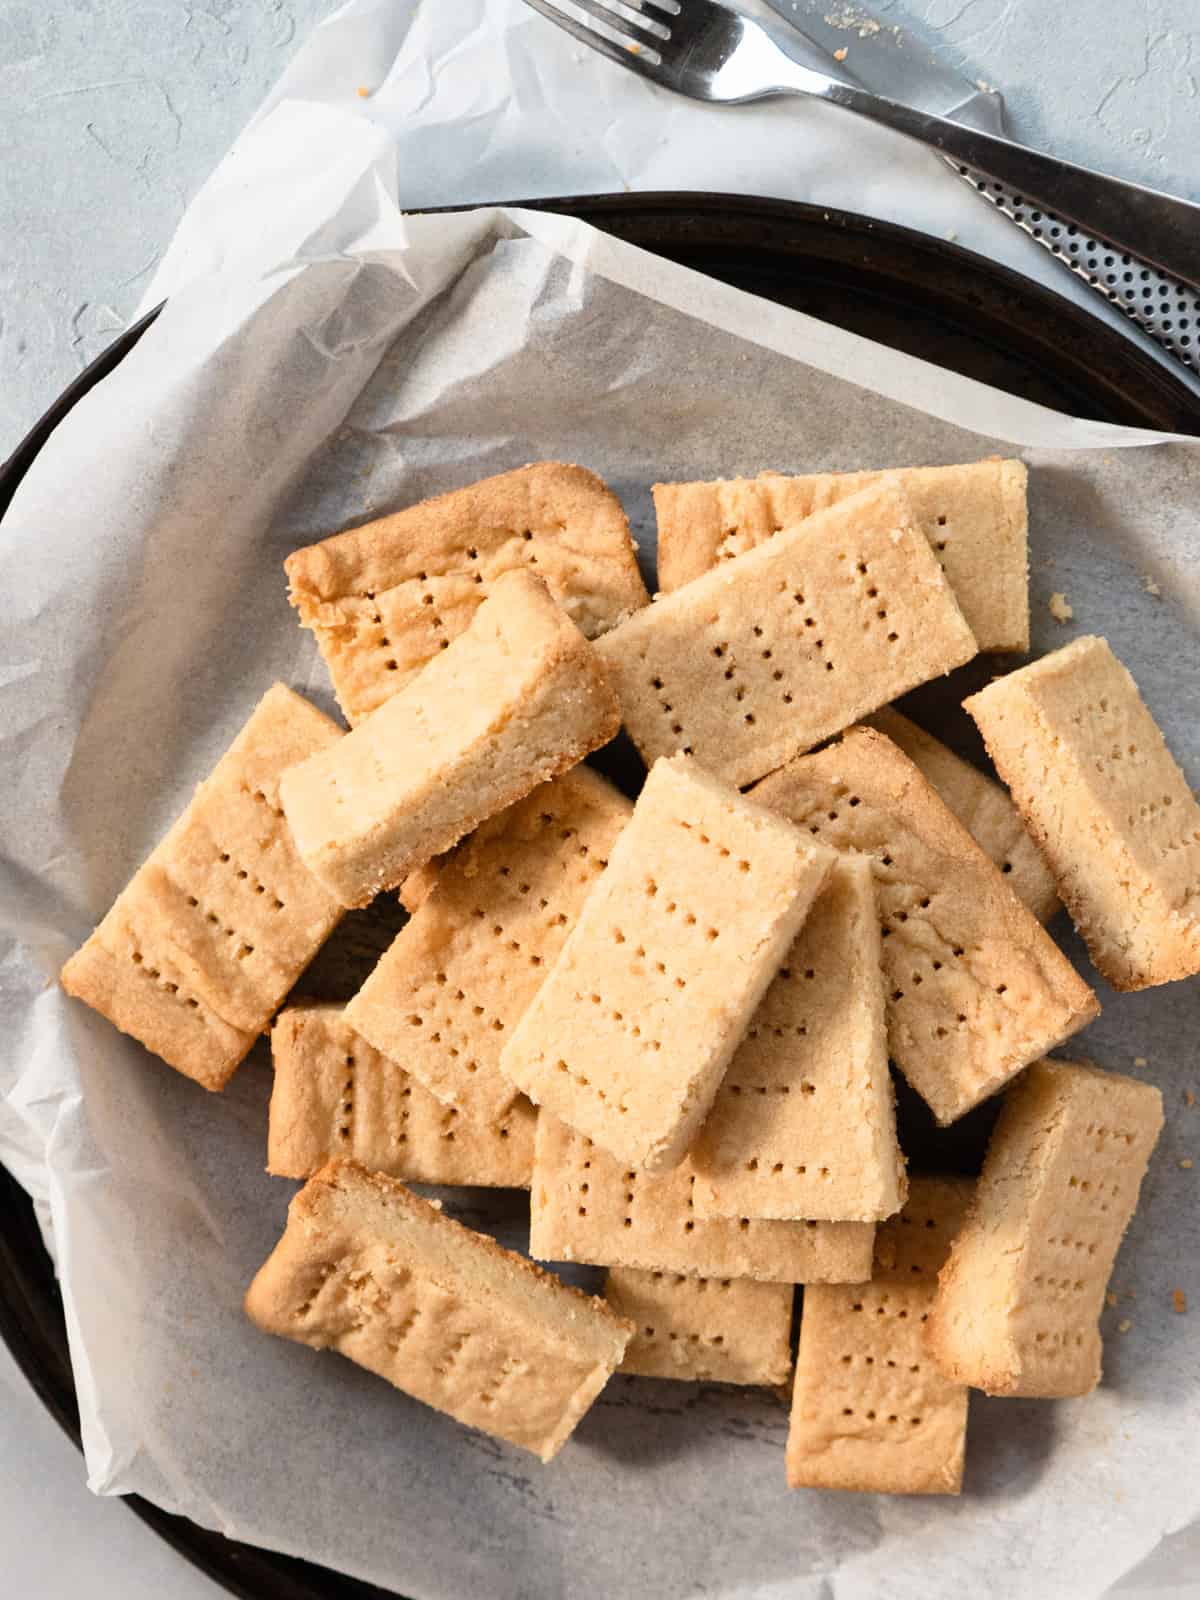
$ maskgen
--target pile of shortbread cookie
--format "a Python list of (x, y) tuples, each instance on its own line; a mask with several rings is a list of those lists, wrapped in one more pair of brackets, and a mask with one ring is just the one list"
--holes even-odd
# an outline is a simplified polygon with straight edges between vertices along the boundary
[[(792, 1486), (954, 1494), (962, 1484), (968, 1389), (1045, 1398), (1085, 1394), (1100, 1379), (1099, 1317), (1112, 1264), (1163, 1120), (1159, 1090), (1094, 1066), (1044, 1058), (1097, 1016), (1097, 1000), (1043, 926), (1064, 902), (1102, 975), (1118, 990), (1156, 985), (1200, 971), (1200, 809), (1128, 673), (1100, 638), (1080, 638), (966, 700), (1008, 792), (891, 708), (894, 699), (977, 655), (1029, 648), (1026, 475), (1019, 461), (656, 486), (659, 595), (649, 601), (620, 502), (583, 468), (539, 462), (300, 549), (286, 562), (292, 600), (326, 660), (349, 733), (281, 684), (270, 689), (191, 803), (63, 973), (63, 986), (205, 1089), (219, 1090), (267, 1028), (275, 1064), (268, 1170), (304, 1180), (280, 1242), (249, 1288), (245, 1309), (263, 1330), (343, 1353), (427, 1404), (550, 1460), (614, 1372), (794, 1388), (786, 1473)], [(348, 1005), (286, 1000), (345, 912), (398, 889), (411, 916)], [(978, 1179), (905, 1172), (889, 1060), (945, 1126), (1000, 1092), (1004, 1103)], [(605, 1299), (590, 1298), (410, 1191), (409, 1183), (528, 1188), (532, 1257), (607, 1267)], [(583, 761), (624, 727), (650, 770), (634, 802)], [(804, 1285), (797, 1355), (791, 1341), (795, 1284)]]

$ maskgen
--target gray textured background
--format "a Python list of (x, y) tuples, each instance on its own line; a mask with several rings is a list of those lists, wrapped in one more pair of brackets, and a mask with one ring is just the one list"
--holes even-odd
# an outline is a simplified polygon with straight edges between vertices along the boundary
[[(0, 457), (6, 453), (70, 378), (123, 327), (180, 215), (312, 24), (335, 9), (335, 0), (30, 0), (0, 0)], [(1064, 155), (1200, 198), (1200, 0), (877, 0), (873, 11), (946, 43), (951, 61), (1005, 91), (1015, 132)]]
[[(336, 0), (175, 0), (0, 0), (0, 458), (66, 383), (124, 326), (185, 206), (312, 25), (335, 8)], [(1015, 133), (1075, 159), (1200, 198), (1200, 0), (877, 0), (875, 13), (944, 40), (966, 72), (1005, 91)], [(90, 1600), (214, 1600), (218, 1592), (118, 1505), (88, 1496), (78, 1457), (20, 1378), (6, 1352), (0, 1352), (0, 1542), (5, 1552), (5, 1592), (36, 1600), (87, 1594)], [(1200, 1549), (1190, 1535), (1163, 1554), (1176, 1580), (1157, 1594), (1199, 1594)], [(60, 1530), (51, 1545), (31, 1533), (49, 1526)]]

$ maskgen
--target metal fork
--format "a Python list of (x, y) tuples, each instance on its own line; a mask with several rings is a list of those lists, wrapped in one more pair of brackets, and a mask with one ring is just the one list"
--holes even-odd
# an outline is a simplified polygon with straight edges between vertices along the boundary
[(1058, 159), (996, 135), (971, 128), (878, 96), (831, 73), (825, 53), (794, 28), (796, 54), (785, 51), (759, 22), (707, 0), (525, 0), (535, 10), (610, 59), (660, 85), (701, 101), (739, 103), (786, 94), (813, 96), (857, 113), (931, 147), (965, 176), (971, 168), (1018, 195), (1016, 205), (1043, 207), (1120, 250), (1143, 258), (1195, 291), (1200, 291), (1200, 205)]

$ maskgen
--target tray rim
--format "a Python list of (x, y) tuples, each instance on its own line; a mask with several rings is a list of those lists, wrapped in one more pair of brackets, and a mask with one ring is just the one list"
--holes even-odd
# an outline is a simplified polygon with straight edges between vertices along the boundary
[[(1200, 397), (1169, 363), (1141, 347), (1121, 327), (1111, 325), (1059, 291), (957, 243), (898, 223), (836, 208), (776, 198), (696, 190), (664, 190), (522, 198), (414, 210), (413, 214), (433, 215), (502, 206), (577, 215), (590, 212), (604, 218), (625, 211), (694, 213), (713, 212), (746, 220), (819, 223), (830, 231), (874, 235), (893, 241), (914, 254), (955, 265), (963, 273), (976, 273), (1042, 312), (1103, 345), (1127, 378), (1133, 375), (1178, 409), (1188, 425), (1174, 431), (1200, 433)], [(51, 434), (71, 409), (124, 359), (164, 308), (162, 301), (111, 341), (56, 397), (0, 466), (0, 517), (4, 516), (18, 484)]]

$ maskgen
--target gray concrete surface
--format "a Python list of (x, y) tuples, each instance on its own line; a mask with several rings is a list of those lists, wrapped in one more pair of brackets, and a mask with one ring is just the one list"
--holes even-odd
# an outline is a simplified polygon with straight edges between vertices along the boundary
[(198, 5), (152, 0), (0, 0), (0, 457), (7, 453), (58, 391), (123, 328), (188, 200), (213, 168), (311, 26), (334, 9), (337, 0), (206, 0)]
[[(0, 0), (0, 459), (63, 387), (125, 324), (183, 209), (311, 26), (334, 8), (335, 0), (169, 0)], [(969, 75), (1004, 89), (1016, 132), (1063, 155), (1200, 198), (1200, 0), (917, 0), (876, 0), (875, 13), (940, 38)], [(119, 1505), (88, 1496), (79, 1457), (42, 1410), (9, 1359), (0, 1351), (0, 1546), (5, 1552), (4, 1592), (28, 1600), (64, 1600), (68, 1596), (209, 1600), (218, 1593)], [(1193, 1595), (1186, 1551), (1176, 1550), (1125, 1587), (1126, 1594)]]

